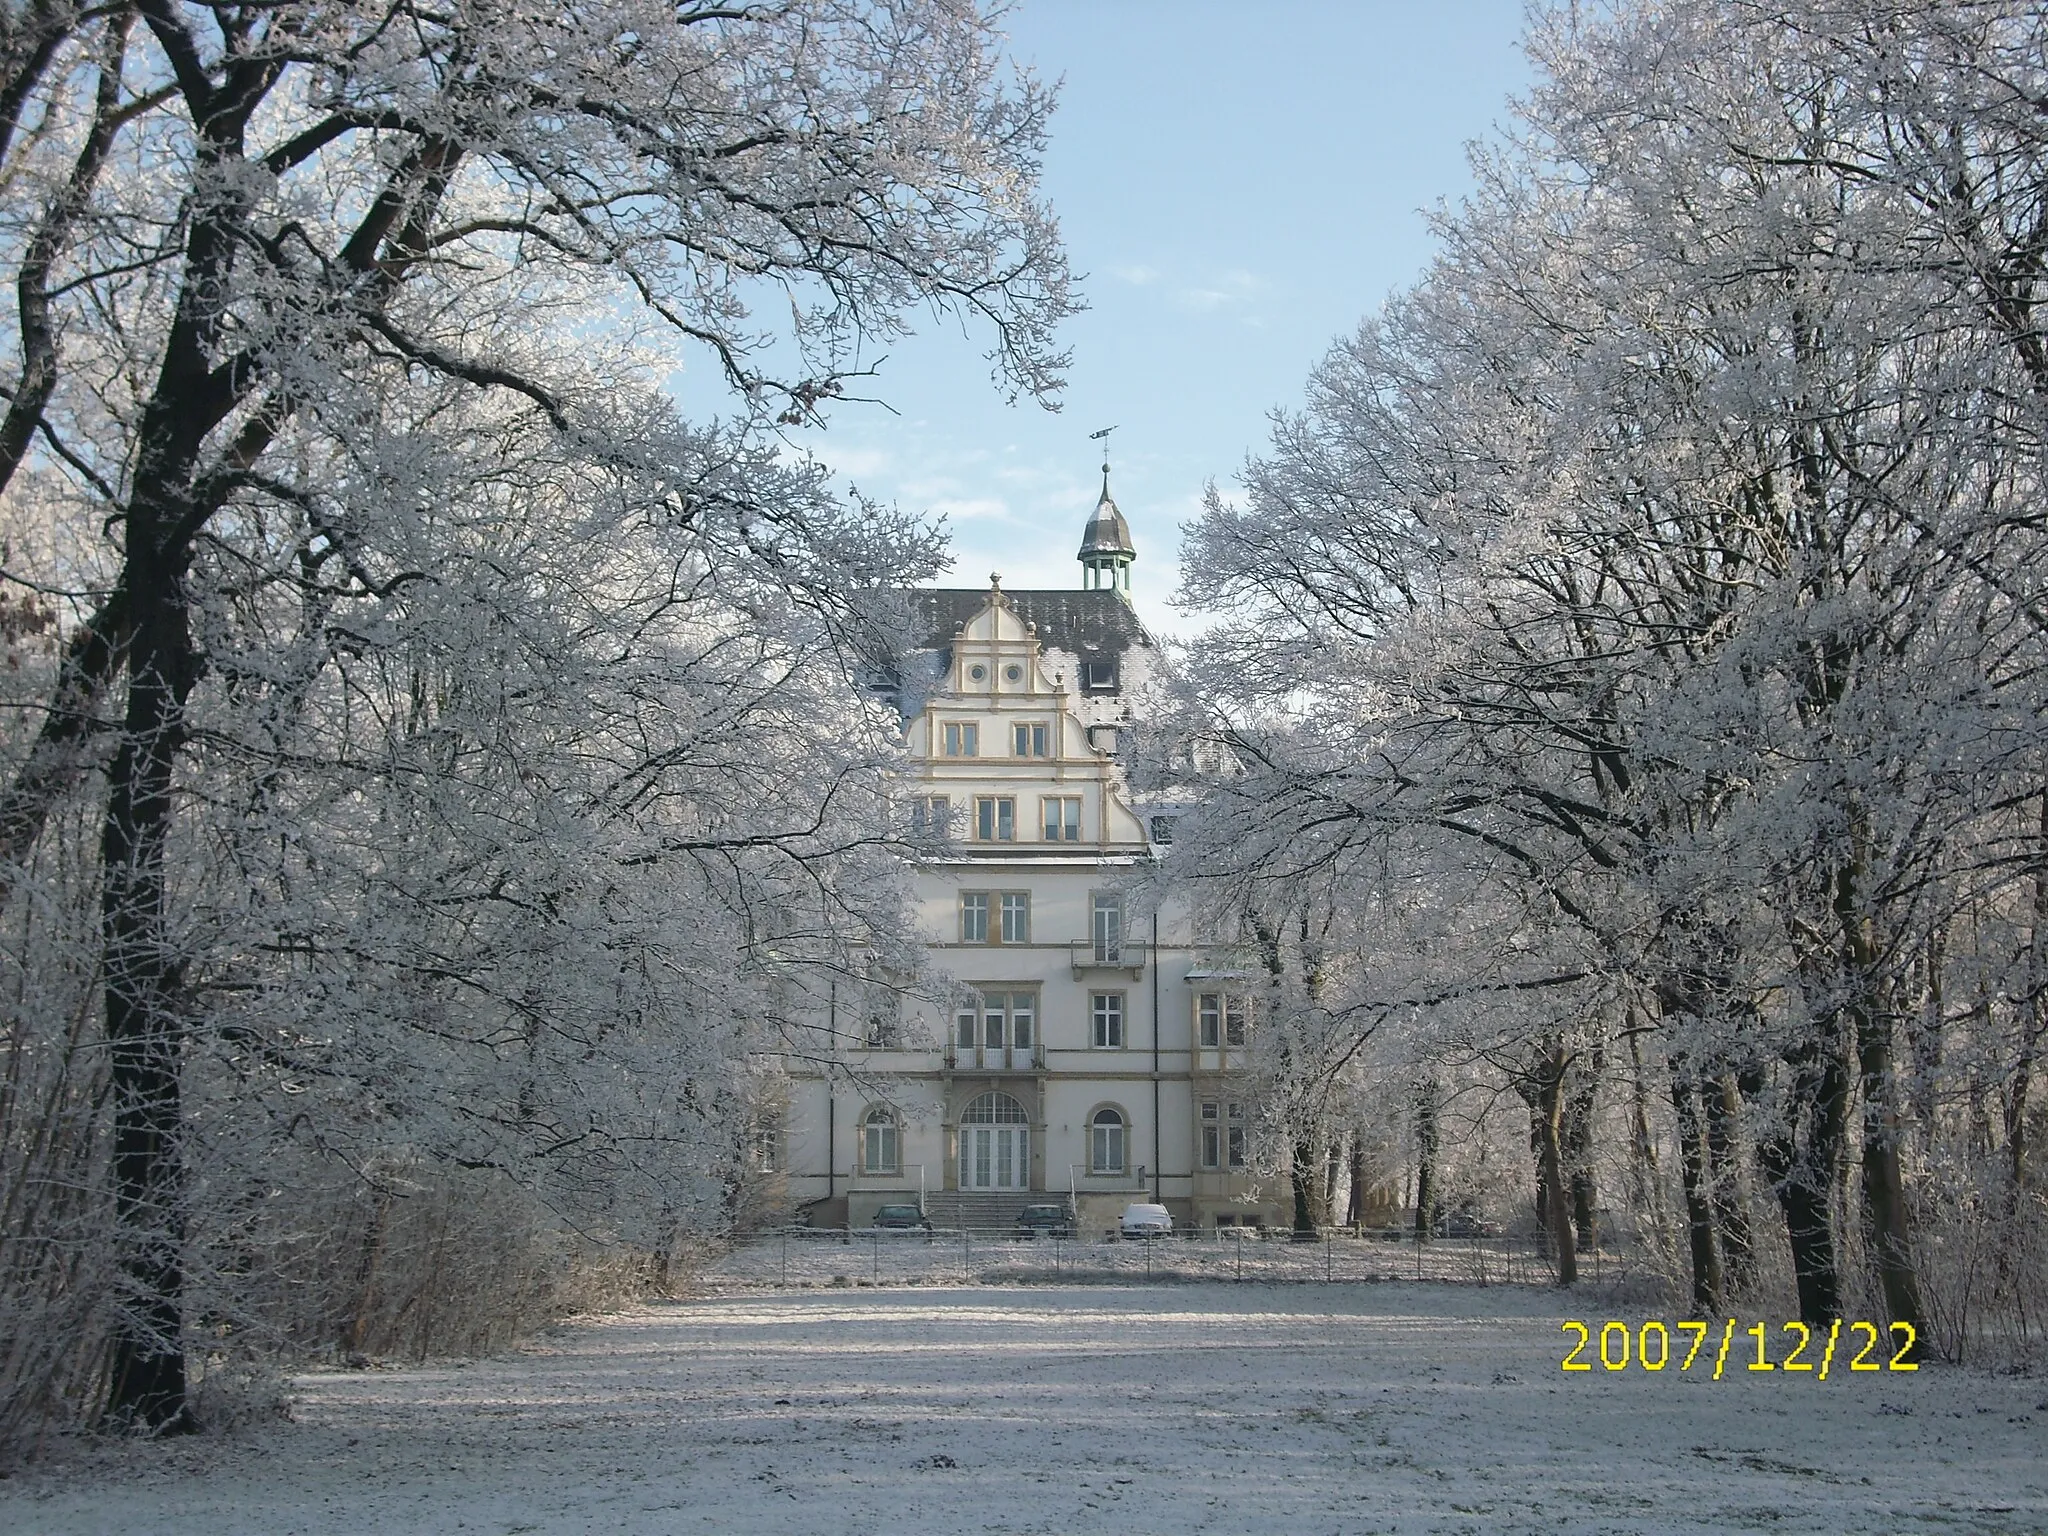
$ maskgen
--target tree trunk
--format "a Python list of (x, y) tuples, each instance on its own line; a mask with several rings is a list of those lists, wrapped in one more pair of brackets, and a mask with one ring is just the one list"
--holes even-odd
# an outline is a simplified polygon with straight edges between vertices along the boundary
[(1415, 1231), (1417, 1243), (1427, 1243), (1433, 1234), (1437, 1203), (1435, 1189), (1436, 1166), (1440, 1150), (1440, 1131), (1438, 1121), (1438, 1089), (1435, 1081), (1427, 1081), (1420, 1089), (1417, 1106), (1417, 1162)]
[(1724, 1281), (1729, 1295), (1747, 1295), (1755, 1281), (1754, 1243), (1742, 1175), (1739, 1136), (1740, 1097), (1733, 1075), (1725, 1074), (1697, 1085), (1704, 1108), (1705, 1131), (1712, 1172), (1709, 1188), (1721, 1244)]
[(1860, 909), (1858, 865), (1851, 863), (1838, 872), (1834, 907), (1841, 923), (1844, 966), (1850, 985), (1847, 1011), (1856, 1047), (1863, 1111), (1862, 1196), (1871, 1244), (1890, 1320), (1909, 1324), (1917, 1336), (1925, 1328), (1914, 1264), (1899, 1149), (1900, 1136), (1890, 1014), (1885, 998), (1872, 922)]
[(1597, 1184), (1593, 1166), (1594, 1112), (1600, 1059), (1596, 1053), (1590, 1072), (1577, 1074), (1570, 1091), (1565, 1095), (1562, 1125), (1562, 1152), (1569, 1183), (1572, 1225), (1575, 1230), (1577, 1251), (1590, 1253), (1599, 1247)]
[(1550, 1049), (1537, 1082), (1538, 1111), (1535, 1117), (1538, 1143), (1539, 1190), (1546, 1196), (1544, 1218), (1560, 1288), (1572, 1286), (1577, 1280), (1577, 1261), (1563, 1165), (1561, 1137), (1567, 1057), (1562, 1045)]
[(1670, 1091), (1677, 1122), (1682, 1181), (1687, 1212), (1692, 1279), (1692, 1307), (1695, 1318), (1709, 1318), (1721, 1312), (1724, 1294), (1714, 1215), (1708, 1188), (1710, 1175), (1707, 1146), (1690, 1074), (1681, 1057), (1673, 1057), (1669, 1064)]
[(1315, 1188), (1317, 1180), (1315, 1150), (1308, 1137), (1297, 1137), (1292, 1144), (1290, 1178), (1293, 1202), (1293, 1234), (1296, 1240), (1313, 1239), (1316, 1235)]
[(127, 588), (135, 610), (124, 735), (109, 770), (109, 792), (102, 838), (102, 933), (105, 967), (105, 1013), (114, 1114), (112, 1156), (125, 1302), (113, 1326), (106, 1413), (113, 1422), (161, 1433), (191, 1429), (182, 1330), (184, 1256), (181, 1067), (184, 1039), (178, 967), (170, 949), (166, 923), (165, 855), (171, 827), (173, 767), (182, 736), (185, 702), (197, 675), (182, 589), (183, 558), (165, 559), (160, 547), (171, 522), (140, 497), (130, 510)]

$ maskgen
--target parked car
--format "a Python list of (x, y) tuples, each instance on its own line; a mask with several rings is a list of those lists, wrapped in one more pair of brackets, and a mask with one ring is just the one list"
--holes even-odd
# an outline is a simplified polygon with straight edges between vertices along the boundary
[(1433, 1229), (1436, 1236), (1447, 1238), (1480, 1238), (1501, 1236), (1502, 1228), (1498, 1223), (1482, 1218), (1469, 1210), (1459, 1209), (1447, 1212), (1438, 1217)]
[(1173, 1225), (1170, 1214), (1164, 1205), (1149, 1203), (1132, 1203), (1125, 1207), (1120, 1219), (1119, 1232), (1123, 1239), (1147, 1239), (1172, 1235)]
[(1019, 1213), (1016, 1224), (1017, 1233), (1023, 1238), (1050, 1237), (1072, 1237), (1074, 1233), (1074, 1220), (1064, 1204), (1035, 1204), (1025, 1206)]
[(921, 1229), (928, 1232), (932, 1230), (932, 1225), (918, 1206), (910, 1204), (890, 1204), (878, 1207), (872, 1221), (872, 1226), (879, 1229), (906, 1230)]

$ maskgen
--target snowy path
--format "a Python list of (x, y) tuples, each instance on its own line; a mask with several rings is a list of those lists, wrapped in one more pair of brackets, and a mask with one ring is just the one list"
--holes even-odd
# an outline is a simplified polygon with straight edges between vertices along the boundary
[(1531, 1290), (1417, 1285), (1247, 1286), (859, 1290), (744, 1296), (650, 1308), (564, 1332), (532, 1351), (472, 1366), (309, 1375), (297, 1382), (294, 1421), (222, 1440), (119, 1449), (0, 1485), (0, 1530), (18, 1536), (123, 1531), (199, 1536), (313, 1533), (1029, 1532), (1708, 1531), (2048, 1531), (2048, 1382), (1929, 1368), (1913, 1376), (1660, 1375), (1561, 1375), (1557, 1298)]

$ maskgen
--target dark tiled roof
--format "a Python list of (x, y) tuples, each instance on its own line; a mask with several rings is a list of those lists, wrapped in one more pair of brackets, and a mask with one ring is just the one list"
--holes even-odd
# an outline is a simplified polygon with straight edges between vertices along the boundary
[[(1005, 590), (1003, 594), (1013, 611), (1034, 629), (1041, 646), (1093, 657), (1116, 657), (1134, 645), (1150, 649), (1154, 643), (1125, 597), (1114, 589)], [(907, 594), (923, 629), (925, 647), (947, 653), (961, 626), (981, 610), (990, 596), (987, 589), (911, 589)]]

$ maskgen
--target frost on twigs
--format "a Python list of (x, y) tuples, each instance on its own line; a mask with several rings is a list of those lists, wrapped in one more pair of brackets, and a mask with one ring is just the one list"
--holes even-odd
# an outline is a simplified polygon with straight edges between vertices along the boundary
[[(824, 420), (880, 343), (927, 310), (964, 318), (1006, 389), (1051, 402), (1064, 366), (1054, 327), (1076, 304), (1035, 176), (1050, 102), (972, 8), (929, 0), (820, 0), (747, 8), (618, 0), (448, 9), (302, 2), (253, 8), (32, 6), (0, 38), (0, 260), (13, 293), (4, 332), (0, 867), (8, 1094), (0, 1099), (0, 1440), (106, 1411), (147, 1431), (191, 1423), (188, 1364), (217, 1349), (413, 1347), (434, 1287), (397, 1323), (377, 1309), (424, 1273), (476, 1295), (475, 1312), (428, 1327), (433, 1349), (541, 1312), (566, 1252), (610, 1247), (671, 1260), (688, 1234), (741, 1218), (750, 1131), (776, 1085), (747, 1061), (858, 948), (911, 970), (882, 797), (891, 723), (856, 681), (902, 643), (879, 591), (932, 573), (942, 541), (923, 520), (837, 499), (788, 433)], [(500, 1200), (530, 1240), (431, 1236)], [(664, 388), (676, 368), (723, 382), (684, 411)]]

